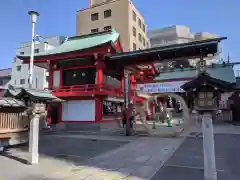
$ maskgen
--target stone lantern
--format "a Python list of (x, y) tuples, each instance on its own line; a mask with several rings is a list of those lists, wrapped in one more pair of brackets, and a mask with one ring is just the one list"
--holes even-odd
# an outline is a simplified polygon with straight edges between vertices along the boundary
[(218, 95), (223, 92), (230, 91), (231, 86), (225, 82), (211, 77), (204, 71), (199, 74), (197, 78), (191, 81), (184, 84), (181, 88), (185, 90), (189, 94), (193, 96), (195, 103), (195, 107), (199, 114), (201, 114), (202, 120), (203, 143), (204, 161), (204, 176), (206, 180), (217, 180), (217, 175), (216, 170), (215, 159), (214, 140), (213, 131), (212, 114), (217, 110), (218, 100)]

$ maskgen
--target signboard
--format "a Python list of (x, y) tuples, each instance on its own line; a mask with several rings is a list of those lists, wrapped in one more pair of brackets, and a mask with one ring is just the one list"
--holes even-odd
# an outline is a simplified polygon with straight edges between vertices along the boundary
[(103, 115), (105, 115), (116, 114), (121, 113), (121, 104), (120, 102), (106, 101), (104, 100), (102, 104), (104, 106), (102, 107)]
[(182, 90), (181, 87), (181, 86), (187, 82), (189, 81), (173, 81), (171, 82), (155, 83), (139, 84), (137, 86), (137, 90), (144, 93), (158, 93), (175, 92), (184, 92), (183, 88)]

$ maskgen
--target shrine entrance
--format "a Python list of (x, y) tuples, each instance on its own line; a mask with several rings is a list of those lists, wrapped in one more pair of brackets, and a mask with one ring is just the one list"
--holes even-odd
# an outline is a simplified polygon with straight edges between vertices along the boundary
[[(105, 57), (105, 63), (109, 68), (114, 69), (123, 73), (124, 77), (123, 82), (124, 86), (123, 90), (124, 94), (124, 106), (125, 112), (124, 116), (128, 125), (125, 126), (126, 130), (126, 135), (128, 136), (132, 134), (131, 125), (131, 120), (132, 114), (130, 106), (133, 96), (135, 89), (133, 82), (138, 83), (135, 79), (136, 78), (135, 74), (139, 74), (139, 79), (143, 80), (153, 81), (155, 77), (161, 75), (161, 67), (160, 70), (157, 66), (158, 63), (168, 62), (174, 59), (196, 59), (196, 58), (204, 60), (204, 58), (210, 55), (213, 56), (218, 52), (218, 45), (220, 41), (227, 38), (218, 38), (214, 39), (211, 39), (186, 43), (153, 48), (136, 51), (119, 53), (113, 55), (109, 55)], [(168, 94), (175, 99), (179, 100), (183, 104), (184, 112), (184, 116), (186, 119), (186, 123), (190, 118), (189, 111), (187, 105), (183, 99), (179, 96), (173, 93)], [(149, 101), (153, 101), (153, 98), (148, 100)], [(146, 129), (150, 129), (147, 126)], [(145, 68), (147, 67), (152, 66), (149, 68)]]

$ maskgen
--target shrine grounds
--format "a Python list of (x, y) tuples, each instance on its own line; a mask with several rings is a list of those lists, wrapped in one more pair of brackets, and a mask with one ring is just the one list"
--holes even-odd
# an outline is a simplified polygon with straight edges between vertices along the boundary
[[(87, 180), (117, 180), (121, 179), (130, 180), (190, 180), (203, 180), (204, 173), (203, 168), (202, 137), (196, 138), (192, 132), (185, 137), (173, 138), (133, 137), (115, 136), (99, 135), (67, 134), (54, 134), (41, 136), (40, 143), (40, 163), (37, 165), (28, 165), (27, 160), (29, 158), (27, 145), (13, 148), (7, 153), (0, 157), (0, 175), (3, 180), (78, 180), (82, 179)], [(236, 180), (240, 179), (240, 169), (239, 167), (240, 157), (239, 153), (240, 149), (240, 130), (237, 126), (232, 129), (228, 126), (222, 131), (215, 132), (215, 139), (216, 161), (218, 176), (218, 180)]]

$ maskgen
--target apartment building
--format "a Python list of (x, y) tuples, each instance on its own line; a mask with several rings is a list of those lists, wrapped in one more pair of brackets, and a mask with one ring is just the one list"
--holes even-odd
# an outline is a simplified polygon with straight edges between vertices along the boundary
[[(174, 25), (175, 26), (165, 27), (160, 29), (148, 31), (148, 37), (150, 40), (151, 46), (154, 47), (164, 46), (173, 44), (177, 44), (190, 42), (198, 40), (202, 40), (211, 38), (215, 38), (220, 37), (216, 34), (209, 33), (207, 32), (203, 32), (195, 33), (191, 32), (190, 28), (186, 26)], [(211, 64), (216, 62), (218, 59), (218, 57), (208, 57), (207, 60), (207, 64)], [(196, 65), (197, 60), (189, 60), (190, 64), (194, 66)]]
[(81, 35), (85, 34), (94, 33), (106, 30), (113, 28), (120, 34), (120, 39), (122, 47), (124, 51), (131, 51), (141, 49), (149, 48), (150, 44), (149, 40), (147, 36), (147, 26), (143, 17), (130, 0), (90, 0), (89, 7), (81, 10), (77, 12), (77, 18), (76, 27), (77, 35)]
[[(12, 64), (11, 83), (13, 85), (21, 87), (28, 88), (29, 86), (28, 80), (29, 78), (29, 64), (23, 64), (22, 61), (17, 58), (15, 58)], [(35, 48), (34, 53), (37, 54), (41, 52), (48, 51), (63, 43), (65, 39), (65, 37), (61, 36), (57, 36), (53, 37), (47, 38), (40, 42), (36, 42), (35, 44)], [(34, 66), (33, 71), (33, 83), (32, 88), (39, 89), (43, 89), (48, 88), (48, 73), (46, 69), (40, 67)], [(16, 49), (16, 54), (22, 54), (20, 55), (26, 54), (30, 54), (31, 52), (31, 42), (26, 42), (21, 44), (20, 43), (20, 47)]]

